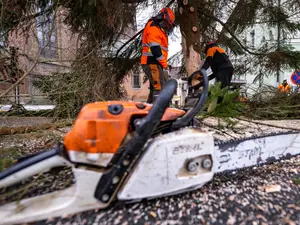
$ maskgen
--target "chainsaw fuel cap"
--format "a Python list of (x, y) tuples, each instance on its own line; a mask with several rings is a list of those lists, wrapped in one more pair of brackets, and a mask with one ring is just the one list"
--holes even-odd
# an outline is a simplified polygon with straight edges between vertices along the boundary
[(116, 115), (120, 114), (123, 110), (123, 105), (119, 104), (113, 104), (115, 105), (110, 105), (108, 106), (108, 110), (111, 114)]

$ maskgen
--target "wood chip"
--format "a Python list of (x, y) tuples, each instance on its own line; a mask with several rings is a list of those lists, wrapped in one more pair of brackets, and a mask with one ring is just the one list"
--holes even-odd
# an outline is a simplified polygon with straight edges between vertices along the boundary
[(257, 216), (256, 214), (256, 218), (261, 219), (266, 222), (269, 221), (262, 215), (258, 214)]
[(298, 170), (295, 168), (291, 169), (290, 168), (290, 172), (294, 173), (298, 173)]
[(279, 185), (270, 185), (262, 187), (264, 188), (265, 192), (269, 193), (273, 192), (277, 192), (281, 191), (281, 186)]
[(155, 219), (157, 216), (157, 214), (155, 212), (151, 211), (150, 210), (150, 215), (154, 217)]
[(256, 205), (256, 207), (262, 211), (265, 211), (265, 208), (264, 207), (260, 205)]
[(232, 195), (227, 198), (231, 201), (233, 201), (234, 200), (236, 196), (234, 195)]

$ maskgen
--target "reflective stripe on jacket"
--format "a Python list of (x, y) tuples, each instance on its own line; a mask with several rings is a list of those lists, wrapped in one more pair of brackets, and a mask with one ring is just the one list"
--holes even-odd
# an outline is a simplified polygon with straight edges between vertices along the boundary
[(160, 64), (163, 68), (167, 68), (168, 66), (167, 60), (168, 58), (168, 37), (164, 31), (158, 25), (155, 20), (149, 20), (144, 29), (142, 40), (142, 51), (141, 64)]

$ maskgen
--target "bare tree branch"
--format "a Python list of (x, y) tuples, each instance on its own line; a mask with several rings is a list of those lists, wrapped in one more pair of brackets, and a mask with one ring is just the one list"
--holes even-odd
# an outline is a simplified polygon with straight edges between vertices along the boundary
[[(132, 37), (127, 41), (118, 49), (116, 54), (115, 57), (116, 58), (117, 58), (121, 50), (128, 44), (136, 38), (142, 33), (144, 29), (143, 29), (138, 32)], [(176, 0), (172, 0), (164, 7), (170, 7), (175, 1)]]
[(38, 61), (38, 59), (40, 55), (42, 50), (36, 55), (35, 60), (33, 64), (28, 71), (27, 71), (22, 75), (23, 76), (19, 78), (16, 83), (15, 83), (1, 94), (0, 97), (1, 98), (5, 96), (7, 94), (23, 81), (30, 73), (35, 67)]

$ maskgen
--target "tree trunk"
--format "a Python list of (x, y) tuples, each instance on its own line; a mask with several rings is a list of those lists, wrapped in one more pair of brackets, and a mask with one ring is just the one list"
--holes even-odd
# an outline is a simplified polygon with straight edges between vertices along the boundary
[(185, 61), (185, 68), (189, 77), (195, 71), (200, 69), (201, 63), (201, 58), (200, 33), (198, 24), (197, 7), (197, 0), (178, 0), (179, 12), (180, 16), (179, 18), (181, 34), (182, 34), (182, 45), (183, 53)]
[[(277, 29), (277, 51), (280, 52), (280, 48), (281, 34), (280, 19), (279, 19), (280, 17), (279, 16), (281, 4), (281, 0), (278, 0), (277, 3), (278, 11), (277, 9), (278, 14)], [(281, 61), (277, 60), (276, 71), (276, 80), (279, 85), (280, 83), (280, 69), (281, 67), (280, 62)]]

